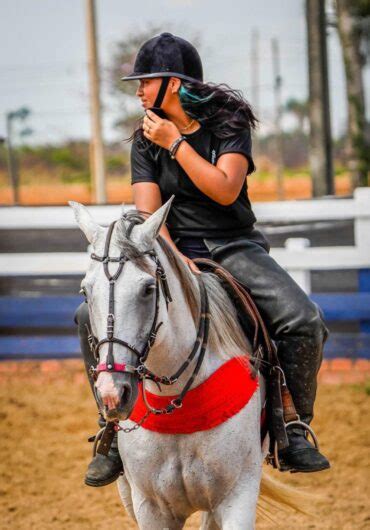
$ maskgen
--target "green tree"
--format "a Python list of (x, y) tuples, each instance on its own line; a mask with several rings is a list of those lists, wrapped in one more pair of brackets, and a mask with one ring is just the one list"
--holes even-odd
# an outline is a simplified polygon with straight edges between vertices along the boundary
[(337, 24), (342, 50), (345, 71), (348, 108), (348, 125), (349, 167), (352, 178), (352, 186), (367, 186), (370, 167), (370, 148), (366, 136), (366, 119), (363, 74), (363, 67), (370, 59), (370, 37), (369, 33), (370, 19), (370, 0), (336, 0)]
[(284, 112), (294, 115), (297, 120), (299, 131), (303, 132), (304, 128), (304, 124), (308, 117), (309, 109), (308, 105), (308, 101), (301, 101), (294, 98), (289, 98), (286, 102), (283, 108)]

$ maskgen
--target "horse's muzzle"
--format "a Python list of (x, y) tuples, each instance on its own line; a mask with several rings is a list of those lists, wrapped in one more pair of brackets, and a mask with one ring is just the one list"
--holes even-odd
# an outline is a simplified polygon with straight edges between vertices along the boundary
[(138, 382), (137, 377), (129, 373), (101, 372), (95, 384), (96, 390), (96, 396), (101, 410), (106, 421), (124, 420), (129, 417), (136, 402), (138, 391)]

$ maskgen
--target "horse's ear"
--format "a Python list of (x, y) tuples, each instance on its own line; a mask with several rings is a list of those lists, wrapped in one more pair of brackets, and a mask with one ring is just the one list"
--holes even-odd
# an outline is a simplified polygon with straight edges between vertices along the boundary
[(175, 195), (172, 195), (170, 199), (150, 216), (145, 222), (140, 225), (136, 225), (135, 236), (140, 244), (147, 249), (152, 248), (155, 240), (162, 226), (165, 222)]
[(72, 207), (77, 223), (82, 231), (83, 231), (88, 241), (93, 245), (95, 244), (100, 234), (104, 233), (104, 229), (94, 221), (90, 213), (87, 208), (83, 205), (77, 202), (73, 201), (69, 201), (69, 205)]

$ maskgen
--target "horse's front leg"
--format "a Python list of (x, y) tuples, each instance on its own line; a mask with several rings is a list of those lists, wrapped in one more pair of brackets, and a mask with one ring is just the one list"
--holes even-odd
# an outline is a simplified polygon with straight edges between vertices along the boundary
[(203, 512), (202, 515), (201, 522), (201, 526), (199, 530), (220, 530), (220, 528), (216, 523), (214, 519), (213, 514), (209, 512)]
[(214, 518), (219, 527), (223, 530), (254, 530), (255, 526), (256, 510), (260, 484), (261, 474), (261, 470), (260, 466), (256, 466), (256, 468), (252, 474), (248, 473), (248, 475), (238, 483), (235, 487), (217, 507), (214, 511)]
[(133, 507), (137, 523), (140, 530), (179, 530), (183, 529), (185, 523), (185, 519), (177, 519), (165, 508), (160, 508), (153, 500), (146, 498), (139, 494), (133, 493)]
[(123, 505), (130, 516), (136, 521), (134, 512), (131, 492), (131, 488), (127, 479), (123, 473), (117, 480), (117, 485), (118, 489)]

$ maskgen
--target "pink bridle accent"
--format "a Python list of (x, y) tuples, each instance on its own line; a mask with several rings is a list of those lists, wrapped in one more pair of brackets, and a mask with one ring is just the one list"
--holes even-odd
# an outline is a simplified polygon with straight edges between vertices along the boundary
[(125, 372), (126, 370), (126, 364), (124, 363), (122, 364), (118, 363), (114, 363), (112, 369), (108, 369), (106, 363), (101, 363), (97, 365), (96, 369), (96, 373), (105, 372), (105, 371), (109, 372), (110, 371), (121, 372)]

